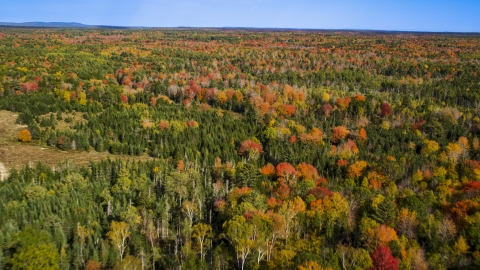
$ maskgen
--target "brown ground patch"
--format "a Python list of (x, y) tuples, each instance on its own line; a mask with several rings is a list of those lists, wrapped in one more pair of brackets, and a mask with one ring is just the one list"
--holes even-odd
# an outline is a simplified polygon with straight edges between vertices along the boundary
[(18, 114), (7, 111), (0, 111), (0, 164), (3, 164), (8, 171), (11, 168), (19, 169), (28, 164), (35, 165), (38, 161), (50, 166), (55, 166), (61, 162), (67, 160), (78, 165), (83, 165), (87, 164), (91, 161), (97, 161), (108, 158), (114, 159), (137, 160), (145, 161), (150, 160), (154, 159), (147, 156), (112, 155), (107, 152), (100, 153), (92, 151), (90, 152), (77, 150), (67, 151), (63, 151), (57, 148), (41, 145), (37, 142), (21, 143), (17, 140), (18, 133), (24, 126), (15, 124)]
[(19, 125), (15, 123), (18, 117), (18, 113), (14, 113), (9, 111), (1, 110), (0, 113), (0, 143), (3, 143), (11, 141), (17, 139), (18, 133), (20, 130), (27, 127), (26, 125)]

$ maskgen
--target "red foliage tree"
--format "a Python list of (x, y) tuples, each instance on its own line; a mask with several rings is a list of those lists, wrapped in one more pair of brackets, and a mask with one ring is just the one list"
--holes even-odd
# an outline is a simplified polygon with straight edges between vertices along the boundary
[(296, 107), (294, 105), (286, 104), (285, 107), (285, 111), (287, 116), (293, 115), (296, 111)]
[(328, 117), (332, 111), (333, 109), (332, 105), (328, 103), (327, 103), (323, 105), (321, 110), (322, 110), (323, 113)]
[(419, 130), (421, 130), (426, 123), (426, 120), (422, 119), (424, 118), (419, 118), (411, 127), (412, 131)]
[(462, 201), (456, 202), (454, 207), (452, 207), (451, 211), (454, 215), (456, 217), (462, 219), (477, 212), (480, 208), (480, 204), (474, 200), (468, 199)]
[(328, 186), (328, 182), (326, 178), (325, 177), (321, 177), (316, 180), (318, 181), (315, 181), (315, 185), (320, 186)]
[[(290, 194), (291, 190), (285, 183), (281, 182), (278, 186), (278, 187), (275, 192), (275, 193), (281, 200), (279, 201), (286, 199)], [(277, 201), (278, 203), (278, 200)]]
[(343, 159), (339, 159), (336, 164), (340, 167), (347, 166), (349, 165), (349, 162), (348, 161)]
[(169, 122), (167, 121), (160, 121), (159, 125), (158, 125), (161, 130), (166, 130), (168, 128), (169, 124)]
[(309, 190), (307, 194), (314, 196), (317, 200), (320, 199), (321, 199), (327, 196), (333, 196), (333, 193), (326, 188), (324, 187), (317, 187), (317, 188)]
[(273, 93), (266, 93), (264, 97), (265, 102), (269, 103), (271, 105), (275, 104), (274, 103), (278, 98), (278, 94), (271, 92)]
[(327, 186), (328, 184), (328, 182), (326, 178), (322, 177), (318, 178), (315, 182), (315, 184), (318, 186)]
[(389, 103), (385, 102), (381, 104), (381, 115), (385, 117), (386, 116), (390, 115), (391, 113), (391, 108)]
[(33, 91), (37, 91), (39, 89), (37, 80), (32, 82), (26, 82), (21, 84), (21, 86), (26, 93), (29, 93)]
[(217, 95), (218, 90), (215, 88), (211, 88), (207, 90), (206, 91), (205, 96), (207, 99), (208, 100), (213, 100)]
[(462, 190), (470, 196), (472, 197), (472, 198), (477, 196), (480, 192), (480, 182), (474, 181), (469, 181), (469, 182), (465, 184)]
[(252, 155), (257, 155), (263, 151), (263, 148), (261, 144), (260, 144), (249, 139), (242, 142), (238, 151), (238, 154), (241, 156), (246, 156), (250, 157)]
[(267, 202), (267, 206), (270, 208), (275, 208), (277, 206), (282, 204), (282, 201), (278, 199), (275, 198), (275, 197), (272, 197), (268, 198)]
[(188, 86), (185, 90), (185, 94), (191, 99), (194, 99), (201, 90), (201, 86), (200, 86), (194, 82), (196, 81), (190, 80), (189, 83), (189, 88)]
[(297, 172), (296, 171), (294, 167), (289, 163), (285, 162), (281, 162), (283, 163), (279, 163), (276, 167), (276, 173), (278, 177), (280, 177), (284, 178), (287, 182), (295, 177)]
[(124, 94), (122, 93), (120, 97), (123, 103), (126, 104), (128, 103), (128, 97)]
[(393, 257), (393, 256), (389, 247), (387, 246), (378, 245), (377, 249), (374, 252), (371, 256), (372, 257), (373, 265), (374, 265), (372, 269), (377, 270), (398, 270), (398, 268), (399, 262), (397, 258)]

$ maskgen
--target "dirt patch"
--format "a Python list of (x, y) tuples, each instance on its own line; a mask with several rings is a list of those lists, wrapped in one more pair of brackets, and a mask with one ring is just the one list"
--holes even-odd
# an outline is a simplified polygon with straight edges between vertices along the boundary
[[(2, 180), (2, 174), (8, 172), (10, 168), (20, 169), (27, 165), (35, 165), (38, 161), (53, 167), (66, 160), (70, 161), (80, 166), (88, 164), (92, 161), (97, 161), (109, 158), (111, 159), (138, 160), (142, 161), (153, 160), (153, 158), (146, 156), (113, 155), (107, 152), (90, 152), (77, 150), (63, 151), (57, 148), (41, 145), (37, 142), (21, 143), (17, 140), (18, 132), (22, 129), (27, 127), (15, 124), (18, 114), (7, 111), (0, 111), (0, 180)], [(81, 115), (76, 115), (75, 118), (80, 121)]]

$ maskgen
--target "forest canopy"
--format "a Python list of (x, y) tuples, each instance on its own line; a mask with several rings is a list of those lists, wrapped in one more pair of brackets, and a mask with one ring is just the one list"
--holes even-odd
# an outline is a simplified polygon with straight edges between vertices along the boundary
[[(0, 109), (19, 113), (17, 123), (27, 126), (13, 139), (17, 143), (56, 148), (66, 151), (101, 152), (129, 155), (131, 159), (107, 159), (82, 166), (64, 160), (52, 168), (40, 162), (11, 170), (9, 178), (0, 183), (0, 269), (254, 269), (478, 269), (480, 265), (480, 35), (457, 34), (393, 33), (358, 31), (286, 31), (210, 29), (101, 30), (2, 28), (0, 32)], [(149, 156), (149, 162), (135, 159)]]

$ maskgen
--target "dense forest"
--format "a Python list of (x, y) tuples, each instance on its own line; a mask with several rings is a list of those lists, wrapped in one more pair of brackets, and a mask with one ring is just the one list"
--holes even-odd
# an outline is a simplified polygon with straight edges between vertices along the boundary
[[(17, 123), (29, 126), (18, 134), (19, 142), (70, 151), (105, 152), (132, 156), (132, 160), (108, 159), (81, 166), (66, 160), (53, 167), (41, 163), (24, 165), (21, 170), (11, 169), (9, 177), (0, 184), (0, 269), (389, 269), (480, 269), (480, 35), (325, 31), (275, 31), (212, 29), (98, 30), (0, 28), (0, 109), (19, 113)], [(153, 157), (149, 162), (134, 159), (139, 156)], [(68, 129), (58, 123), (69, 122)]]

